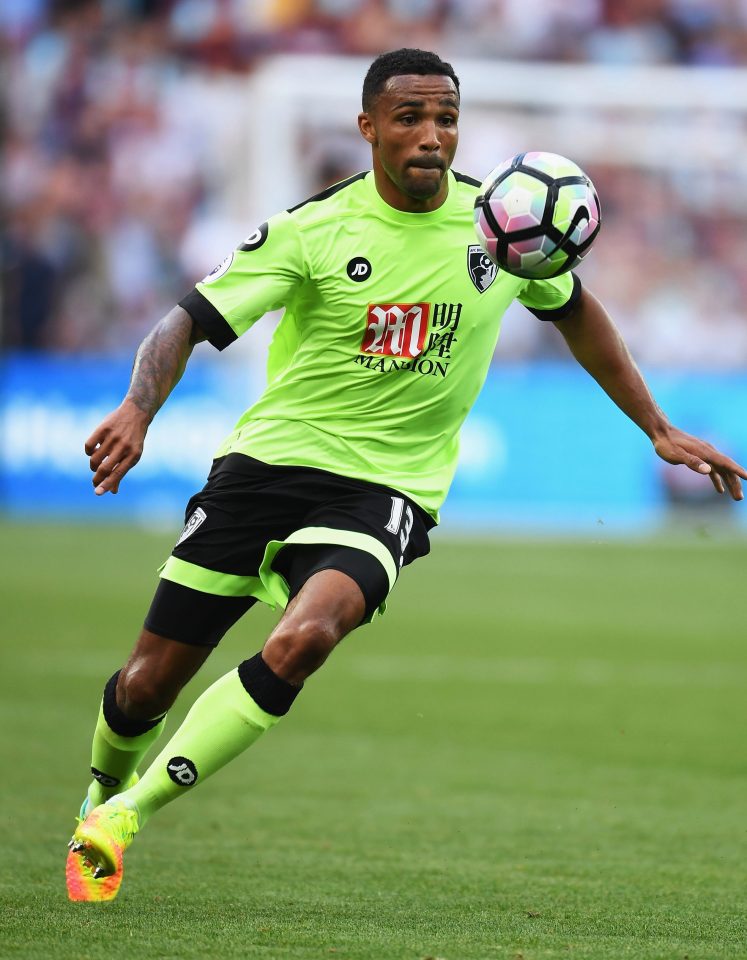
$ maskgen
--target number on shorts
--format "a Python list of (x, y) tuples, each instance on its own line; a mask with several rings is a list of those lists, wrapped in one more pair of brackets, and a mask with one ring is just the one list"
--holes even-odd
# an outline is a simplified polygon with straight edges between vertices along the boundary
[[(401, 552), (399, 565), (402, 566), (405, 552), (408, 544), (414, 522), (414, 518), (412, 510), (409, 505), (405, 507), (404, 498), (392, 496), (392, 508), (389, 520), (386, 526), (386, 530), (395, 535), (399, 534)], [(401, 524), (404, 516), (404, 526)]]
[(389, 532), (396, 535), (399, 532), (403, 514), (404, 506), (404, 499), (401, 497), (395, 497), (391, 497), (392, 503), (392, 508), (390, 517), (385, 529)]

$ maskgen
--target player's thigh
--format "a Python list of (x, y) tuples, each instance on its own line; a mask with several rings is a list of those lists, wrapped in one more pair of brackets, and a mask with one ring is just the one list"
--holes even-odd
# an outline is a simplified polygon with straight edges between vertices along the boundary
[(263, 659), (276, 674), (292, 684), (299, 685), (312, 673), (320, 667), (338, 643), (363, 622), (367, 621), (384, 601), (389, 588), (388, 578), (379, 560), (362, 550), (332, 544), (290, 545), (279, 558), (283, 576), (287, 580), (290, 599), (284, 614), (263, 648)]
[(326, 568), (315, 573), (304, 582), (265, 644), (262, 653), (265, 663), (281, 678), (298, 687), (322, 665), (338, 643), (361, 623), (366, 609), (365, 598), (358, 584), (346, 574), (338, 570)]
[(145, 630), (160, 637), (175, 641), (188, 648), (205, 648), (208, 652), (216, 646), (228, 631), (257, 601), (253, 596), (223, 595), (202, 590), (161, 577), (144, 624)]
[[(332, 621), (347, 633), (364, 622), (368, 622), (386, 599), (390, 588), (387, 574), (379, 559), (367, 552), (357, 548), (323, 543), (288, 546), (276, 559), (275, 565), (282, 573), (288, 584), (288, 614), (299, 606), (295, 601), (304, 592), (304, 601), (301, 609), (326, 609)], [(317, 575), (326, 571), (334, 571), (343, 576), (322, 578)]]
[(279, 623), (278, 628), (292, 629), (294, 625), (308, 625), (310, 633), (317, 627), (330, 641), (333, 646), (362, 623), (365, 611), (365, 599), (358, 585), (348, 575), (333, 569), (325, 569), (311, 576), (288, 606)]
[(359, 623), (368, 623), (378, 614), (384, 614), (388, 595), (398, 579), (401, 569), (429, 552), (428, 528), (433, 525), (412, 502), (386, 488), (341, 477), (315, 478), (308, 480), (308, 487), (317, 491), (316, 502), (297, 529), (282, 543), (273, 543), (271, 570), (265, 560), (263, 572), (274, 595), (284, 594), (284, 603), (292, 600), (307, 581), (323, 569), (334, 569), (346, 574), (359, 587), (364, 599), (364, 615)]

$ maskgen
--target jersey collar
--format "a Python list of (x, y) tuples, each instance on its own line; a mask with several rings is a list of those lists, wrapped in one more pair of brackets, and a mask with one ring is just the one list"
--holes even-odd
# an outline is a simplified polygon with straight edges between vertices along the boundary
[(416, 225), (423, 225), (442, 220), (452, 212), (457, 199), (457, 184), (453, 173), (450, 169), (447, 174), (449, 187), (447, 196), (444, 202), (440, 207), (433, 211), (412, 213), (398, 210), (385, 202), (376, 189), (373, 171), (369, 171), (364, 180), (365, 187), (368, 192), (368, 198), (380, 218), (401, 224)]

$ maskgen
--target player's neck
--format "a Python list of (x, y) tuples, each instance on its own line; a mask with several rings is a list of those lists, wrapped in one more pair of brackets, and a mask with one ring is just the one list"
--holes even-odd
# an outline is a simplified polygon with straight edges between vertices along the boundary
[(439, 191), (431, 197), (425, 198), (415, 198), (405, 193), (395, 185), (383, 169), (374, 165), (374, 177), (376, 189), (382, 199), (390, 206), (399, 211), (409, 213), (427, 213), (436, 210), (443, 205), (447, 198), (449, 189), (448, 175), (444, 175)]

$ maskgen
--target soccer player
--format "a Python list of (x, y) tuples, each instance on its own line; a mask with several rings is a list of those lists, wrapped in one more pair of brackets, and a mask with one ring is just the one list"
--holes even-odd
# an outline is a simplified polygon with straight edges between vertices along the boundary
[[(652, 397), (609, 316), (573, 274), (530, 282), (489, 267), (476, 244), (471, 214), (479, 183), (451, 170), (458, 140), (459, 82), (451, 66), (431, 52), (403, 49), (377, 57), (366, 75), (358, 124), (372, 151), (372, 171), (353, 176), (261, 225), (157, 325), (137, 351), (129, 390), (121, 405), (95, 429), (86, 444), (96, 494), (114, 493), (141, 455), (148, 426), (181, 376), (195, 343), (206, 340), (224, 350), (268, 310), (286, 308), (270, 348), (267, 389), (219, 447), (205, 487), (188, 503), (184, 529), (164, 567), (142, 630), (128, 661), (106, 683), (92, 745), (92, 777), (66, 862), (69, 896), (77, 900), (111, 900), (122, 882), (122, 854), (152, 815), (172, 800), (186, 794), (246, 749), (288, 712), (300, 690), (344, 636), (381, 613), (402, 568), (430, 550), (428, 538), (454, 473), (459, 429), (486, 377), (505, 309), (516, 298), (541, 320), (555, 323), (576, 359), (651, 440), (658, 456), (709, 476), (716, 490), (741, 500), (745, 469), (709, 445), (671, 425)], [(137, 765), (164, 728), (166, 712), (227, 630), (258, 601), (286, 609), (263, 647), (204, 692), (140, 781)]]

